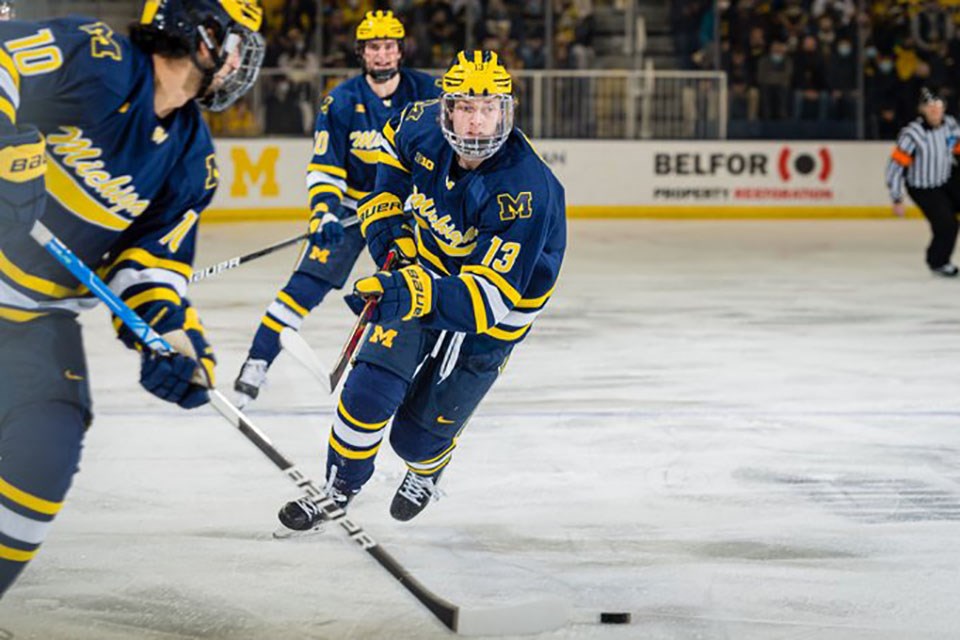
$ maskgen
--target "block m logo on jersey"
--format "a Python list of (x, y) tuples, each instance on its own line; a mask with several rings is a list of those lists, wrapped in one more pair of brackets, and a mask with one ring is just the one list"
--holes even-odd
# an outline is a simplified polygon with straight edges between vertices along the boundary
[(528, 191), (521, 192), (515, 197), (508, 193), (502, 193), (497, 196), (497, 200), (500, 207), (500, 218), (504, 221), (510, 221), (519, 218), (529, 218), (532, 214), (532, 193)]
[(247, 148), (242, 146), (233, 146), (230, 151), (233, 168), (233, 178), (230, 189), (230, 196), (236, 198), (243, 198), (249, 196), (248, 181), (251, 187), (259, 184), (259, 197), (276, 197), (280, 195), (280, 190), (276, 176), (280, 150), (278, 146), (264, 146), (257, 157), (256, 161), (252, 160)]
[(397, 335), (397, 330), (391, 329), (385, 330), (379, 325), (374, 325), (372, 335), (371, 333), (370, 342), (376, 344), (380, 344), (384, 347), (389, 349), (393, 347), (393, 341)]

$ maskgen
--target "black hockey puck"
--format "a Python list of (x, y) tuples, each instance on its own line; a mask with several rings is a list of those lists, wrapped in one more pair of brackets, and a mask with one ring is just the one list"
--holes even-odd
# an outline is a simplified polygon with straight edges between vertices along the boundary
[(628, 612), (600, 612), (600, 623), (607, 624), (628, 624), (631, 620), (631, 614)]

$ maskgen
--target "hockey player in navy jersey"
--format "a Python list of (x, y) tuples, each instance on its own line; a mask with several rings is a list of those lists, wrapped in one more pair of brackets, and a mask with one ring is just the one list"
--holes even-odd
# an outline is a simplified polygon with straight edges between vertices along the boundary
[(312, 215), (309, 223), (310, 239), (293, 274), (267, 309), (256, 332), (246, 360), (235, 383), (238, 405), (242, 407), (257, 397), (268, 369), (280, 351), (279, 332), (286, 327), (299, 330), (304, 319), (323, 299), (330, 290), (342, 288), (364, 247), (364, 241), (357, 226), (344, 228), (341, 221), (355, 216), (357, 201), (372, 191), (375, 181), (382, 128), (389, 118), (398, 114), (407, 103), (439, 96), (438, 82), (428, 75), (401, 67), (405, 32), (402, 23), (389, 11), (368, 12), (356, 31), (356, 49), (364, 73), (340, 84), (324, 100), (316, 120), (313, 155), (307, 170), (307, 184)]
[[(199, 109), (221, 110), (243, 95), (255, 81), (263, 55), (263, 41), (257, 33), (263, 16), (256, 0), (147, 0), (139, 23), (131, 26), (130, 38), (117, 34), (104, 22), (74, 17), (41, 22), (0, 22), (0, 416), (0, 595), (7, 590), (44, 540), (77, 470), (84, 434), (92, 419), (88, 376), (77, 313), (95, 305), (97, 300), (28, 235), (38, 218), (178, 350), (174, 355), (140, 354), (140, 384), (153, 395), (188, 409), (208, 403), (208, 393), (200, 378), (213, 382), (214, 356), (197, 313), (186, 296), (200, 215), (212, 198), (218, 181), (213, 144)], [(115, 319), (119, 338), (130, 348), (139, 348), (133, 335)]]
[[(386, 125), (375, 189), (359, 205), (360, 226), (374, 260), (382, 264), (391, 249), (402, 257), (399, 268), (356, 281), (350, 302), (355, 311), (370, 297), (378, 298), (368, 336), (343, 387), (330, 436), (327, 455), (327, 491), (340, 505), (345, 507), (372, 475), (385, 427), (393, 419), (389, 442), (408, 468), (389, 509), (393, 517), (404, 522), (418, 515), (436, 494), (437, 481), (449, 463), (461, 432), (504, 366), (515, 345), (523, 340), (554, 291), (566, 244), (564, 190), (513, 121), (512, 78), (491, 51), (461, 52), (444, 76), (441, 99), (414, 103)], [(302, 499), (287, 503), (278, 513), (282, 524), (293, 530), (308, 530), (322, 520), (313, 501)], [(403, 204), (409, 195), (413, 214), (405, 212)]]

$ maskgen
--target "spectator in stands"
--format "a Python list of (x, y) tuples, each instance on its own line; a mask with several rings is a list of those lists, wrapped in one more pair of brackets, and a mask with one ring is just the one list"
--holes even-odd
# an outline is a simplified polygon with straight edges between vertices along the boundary
[(870, 137), (877, 139), (888, 139), (897, 135), (900, 125), (897, 119), (898, 93), (900, 89), (900, 81), (895, 72), (892, 54), (884, 51), (878, 51), (874, 63), (867, 68), (866, 89), (866, 101), (867, 107), (865, 116), (869, 125)]
[(754, 87), (755, 81), (745, 52), (741, 48), (737, 48), (732, 51), (728, 65), (728, 72), (729, 118), (736, 120), (755, 120), (757, 115), (757, 93)]
[(312, 49), (316, 23), (317, 5), (315, 0), (285, 0), (281, 30), (285, 33), (295, 29), (302, 34), (308, 48)]
[(769, 54), (760, 59), (758, 64), (757, 79), (760, 95), (760, 110), (761, 118), (765, 120), (784, 120), (790, 116), (789, 105), (789, 99), (793, 76), (793, 61), (787, 57), (787, 45), (782, 41), (775, 41), (771, 43)]
[(275, 83), (273, 89), (268, 95), (265, 101), (266, 112), (265, 132), (270, 135), (289, 135), (302, 136), (304, 132), (304, 126), (300, 101), (292, 90), (292, 84), (288, 78), (280, 76)]
[(817, 36), (808, 35), (803, 38), (800, 50), (794, 59), (792, 84), (794, 93), (794, 104), (793, 113), (795, 118), (801, 120), (821, 120), (825, 117), (824, 100), (825, 79), (824, 74), (824, 61), (819, 48)]
[(542, 26), (528, 32), (527, 36), (518, 49), (518, 54), (522, 62), (523, 67), (527, 69), (543, 69), (546, 65), (544, 46), (544, 36)]
[(826, 59), (825, 70), (825, 83), (828, 94), (827, 105), (827, 117), (833, 120), (853, 120), (856, 116), (856, 92), (858, 88), (858, 64), (854, 54), (852, 40), (845, 36), (838, 40), (836, 47)]

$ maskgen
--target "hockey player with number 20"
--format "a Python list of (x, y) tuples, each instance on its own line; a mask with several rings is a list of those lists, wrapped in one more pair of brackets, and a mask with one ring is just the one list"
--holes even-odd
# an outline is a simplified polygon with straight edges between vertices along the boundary
[(235, 382), (238, 406), (242, 407), (257, 397), (266, 380), (267, 371), (280, 351), (280, 333), (285, 327), (299, 331), (304, 319), (323, 299), (330, 290), (341, 289), (366, 245), (356, 225), (345, 228), (341, 222), (356, 216), (357, 201), (368, 194), (375, 182), (382, 127), (390, 117), (397, 115), (410, 102), (437, 97), (439, 93), (436, 81), (430, 75), (401, 67), (405, 31), (402, 23), (389, 11), (368, 12), (356, 30), (356, 52), (364, 72), (341, 83), (324, 99), (316, 119), (313, 154), (306, 174), (312, 215), (309, 225), (311, 235), (294, 272), (263, 315), (245, 361)]
[[(514, 125), (512, 78), (492, 51), (460, 52), (443, 77), (441, 98), (413, 103), (385, 125), (375, 188), (359, 205), (360, 227), (374, 260), (382, 266), (391, 250), (401, 258), (396, 268), (357, 281), (348, 302), (356, 312), (371, 298), (377, 299), (368, 335), (343, 386), (327, 447), (327, 492), (345, 507), (371, 477), (386, 426), (392, 420), (389, 442), (406, 464), (406, 474), (389, 507), (393, 517), (404, 522), (418, 515), (436, 495), (437, 482), (447, 466), (470, 417), (505, 366), (514, 347), (525, 338), (554, 291), (566, 245), (564, 189), (525, 137)], [(278, 513), (282, 524), (291, 530), (309, 530), (323, 521), (313, 501), (302, 499), (287, 503)], [(408, 197), (411, 213), (403, 210)]]
[[(153, 395), (188, 409), (206, 404), (216, 360), (197, 313), (185, 295), (192, 268), (199, 216), (214, 196), (218, 177), (211, 137), (199, 109), (223, 110), (246, 92), (257, 78), (265, 47), (258, 33), (263, 14), (256, 0), (146, 0), (140, 22), (131, 26), (130, 38), (117, 34), (104, 22), (78, 17), (36, 22), (0, 22), (0, 381), (0, 594), (4, 593), (38, 550), (61, 506), (78, 465), (84, 436), (93, 416), (78, 315), (97, 301), (28, 234), (38, 219), (44, 224), (177, 350), (174, 354), (140, 353), (140, 384)], [(141, 350), (134, 335), (115, 320), (119, 338), (130, 348)]]

